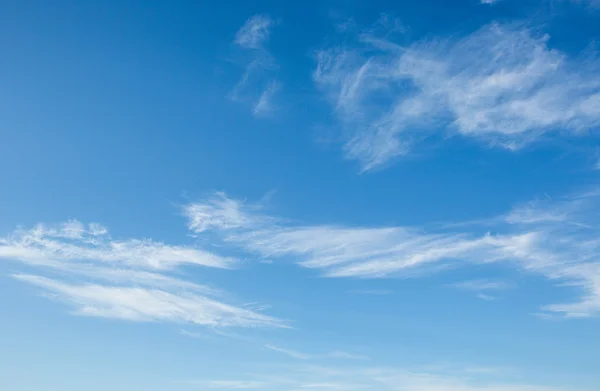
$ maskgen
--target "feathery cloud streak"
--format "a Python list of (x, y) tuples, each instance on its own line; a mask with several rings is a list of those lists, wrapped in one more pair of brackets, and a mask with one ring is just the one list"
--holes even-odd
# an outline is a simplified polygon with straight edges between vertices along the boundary
[(77, 220), (72, 220), (55, 227), (49, 227), (39, 224), (31, 230), (19, 229), (8, 237), (0, 240), (0, 257), (17, 259), (30, 264), (56, 264), (75, 261), (79, 262), (92, 260), (110, 264), (150, 270), (168, 270), (183, 264), (189, 264), (220, 268), (233, 268), (235, 260), (198, 249), (181, 246), (172, 246), (149, 240), (134, 239), (123, 241), (109, 239), (107, 228), (97, 224), (90, 224), (86, 226)]
[[(541, 310), (573, 317), (584, 317), (600, 313), (600, 241), (596, 239), (600, 231), (591, 212), (600, 210), (600, 193), (590, 192), (554, 202), (527, 204), (493, 219), (486, 225), (477, 225), (470, 230), (445, 229), (429, 230), (422, 227), (352, 227), (329, 225), (297, 225), (272, 217), (263, 215), (252, 205), (229, 199), (222, 193), (207, 201), (188, 205), (183, 209), (189, 220), (189, 229), (199, 233), (211, 228), (220, 234), (223, 241), (269, 259), (284, 258), (293, 260), (303, 267), (321, 270), (326, 277), (347, 277), (370, 278), (397, 276), (414, 276), (446, 268), (503, 262), (527, 272), (539, 274), (551, 280), (576, 286), (582, 290), (583, 296), (579, 302), (544, 306)], [(490, 224), (494, 227), (495, 234), (489, 234)]]
[(334, 113), (347, 133), (345, 150), (348, 157), (359, 161), (364, 172), (382, 165), (398, 156), (408, 154), (416, 144), (439, 131), (475, 138), (487, 144), (516, 150), (551, 133), (583, 134), (600, 126), (600, 112), (596, 109), (600, 104), (600, 61), (592, 57), (573, 58), (548, 46), (548, 37), (522, 25), (506, 25), (494, 23), (459, 39), (435, 39), (419, 41), (406, 46), (398, 44), (387, 35), (381, 36), (371, 32), (359, 33), (353, 45), (333, 46), (316, 52), (317, 65), (312, 78), (331, 103)]
[(129, 286), (125, 287), (94, 284), (74, 284), (62, 282), (38, 276), (21, 274), (13, 276), (19, 280), (30, 283), (56, 295), (59, 299), (76, 308), (76, 313), (80, 315), (102, 317), (127, 320), (132, 321), (189, 323), (203, 326), (236, 327), (247, 327), (273, 325), (279, 323), (276, 319), (241, 308), (225, 304), (215, 300), (200, 295)]
[(72, 220), (56, 226), (47, 226), (40, 224), (30, 230), (19, 229), (6, 238), (0, 238), (0, 259), (21, 262), (45, 274), (52, 274), (53, 277), (28, 274), (14, 274), (15, 279), (37, 286), (73, 308), (78, 315), (103, 317), (135, 321), (171, 322), (220, 327), (254, 327), (263, 326), (280, 327), (285, 325), (279, 320), (248, 309), (221, 302), (222, 292), (172, 275), (182, 265), (230, 269), (236, 264), (233, 259), (216, 255), (197, 248), (186, 246), (172, 246), (149, 240), (112, 240), (106, 228), (98, 224), (85, 225), (78, 221)]

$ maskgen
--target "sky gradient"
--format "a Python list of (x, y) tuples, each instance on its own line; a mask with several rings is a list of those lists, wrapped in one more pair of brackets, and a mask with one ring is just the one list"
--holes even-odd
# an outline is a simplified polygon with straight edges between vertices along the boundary
[(0, 1), (0, 114), (2, 118), (0, 158), (0, 389), (14, 391), (248, 390), (267, 391), (591, 391), (600, 390), (600, 195), (598, 133), (600, 125), (600, 3), (594, 0), (328, 1), (313, 2), (239, 1), (11, 1)]

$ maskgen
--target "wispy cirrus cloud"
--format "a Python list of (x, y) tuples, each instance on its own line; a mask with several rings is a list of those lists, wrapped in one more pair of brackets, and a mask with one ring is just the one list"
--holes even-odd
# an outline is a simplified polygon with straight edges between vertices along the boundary
[(262, 117), (270, 115), (275, 109), (273, 100), (280, 88), (279, 82), (275, 81), (271, 81), (265, 88), (262, 92), (259, 98), (254, 107), (253, 114), (258, 117)]
[[(211, 224), (224, 242), (269, 259), (278, 258), (290, 259), (304, 267), (319, 270), (328, 277), (378, 278), (396, 276), (412, 277), (444, 269), (496, 263), (511, 265), (527, 273), (535, 273), (553, 281), (578, 287), (582, 292), (582, 298), (574, 303), (543, 306), (542, 311), (573, 317), (584, 317), (600, 314), (600, 242), (596, 238), (599, 233), (594, 217), (600, 209), (600, 193), (592, 191), (554, 201), (531, 203), (519, 206), (504, 215), (492, 218), (481, 225), (458, 225), (444, 229), (399, 226), (387, 227), (357, 227), (334, 225), (302, 225), (264, 215), (255, 206), (238, 201), (219, 202), (228, 207), (234, 207), (235, 211), (221, 211), (214, 199), (188, 205), (184, 211), (188, 218), (191, 231), (198, 231), (194, 210), (212, 210), (218, 216), (231, 216), (231, 220), (219, 220), (219, 224)], [(480, 290), (490, 290), (492, 286), (479, 283)], [(481, 291), (481, 298), (488, 299), (493, 297)], [(201, 221), (212, 221), (204, 215)], [(494, 228), (495, 234), (488, 233), (490, 228)], [(227, 196), (220, 194), (217, 199)]]
[(236, 327), (274, 326), (281, 325), (279, 321), (274, 318), (247, 310), (239, 307), (231, 306), (210, 298), (191, 293), (177, 292), (131, 286), (111, 286), (96, 284), (68, 283), (33, 275), (17, 274), (15, 278), (42, 288), (60, 300), (75, 308), (75, 313), (80, 315), (146, 322), (169, 322), (194, 324), (203, 326)]
[(259, 117), (266, 117), (273, 113), (276, 109), (275, 97), (282, 87), (282, 83), (275, 76), (278, 66), (272, 55), (266, 48), (266, 44), (270, 37), (272, 28), (277, 24), (268, 15), (254, 15), (246, 21), (236, 34), (234, 44), (241, 49), (249, 56), (244, 65), (245, 69), (241, 79), (232, 90), (229, 96), (232, 100), (250, 102), (254, 116)]
[(269, 38), (274, 22), (268, 15), (254, 15), (246, 21), (236, 34), (235, 40), (234, 42), (242, 48), (251, 49), (262, 49), (265, 43)]
[[(437, 269), (443, 260), (479, 255), (486, 251), (489, 257), (501, 257), (501, 253), (492, 254), (494, 249), (524, 243), (532, 239), (528, 234), (514, 234), (498, 236), (472, 234), (460, 232), (445, 232), (427, 233), (416, 227), (350, 227), (331, 225), (308, 226), (280, 223), (281, 219), (263, 216), (258, 213), (242, 218), (250, 224), (245, 227), (239, 225), (240, 218), (237, 213), (226, 212), (227, 215), (235, 216), (233, 221), (219, 224), (219, 226), (236, 226), (236, 230), (222, 229), (225, 241), (270, 258), (289, 256), (294, 257), (301, 266), (323, 270), (326, 275), (332, 277), (383, 277), (389, 275), (405, 274), (410, 275), (425, 271), (431, 267)], [(210, 200), (206, 203), (195, 203), (184, 208), (189, 217), (190, 227), (194, 231), (196, 216), (191, 211), (204, 208), (208, 205), (214, 205), (214, 201)], [(242, 214), (250, 208), (245, 206), (237, 211)], [(235, 200), (227, 205), (239, 205)], [(216, 215), (222, 215), (221, 211), (215, 211)]]
[(14, 232), (8, 237), (0, 239), (0, 258), (12, 258), (31, 264), (38, 264), (49, 265), (68, 262), (97, 261), (106, 264), (149, 270), (168, 270), (184, 264), (221, 268), (232, 268), (236, 263), (234, 259), (220, 256), (203, 250), (184, 246), (172, 246), (150, 240), (131, 239), (127, 240), (115, 240), (111, 239), (106, 228), (96, 223), (85, 225), (76, 220), (72, 220), (55, 227), (50, 227), (40, 224), (29, 230), (19, 229)]
[(224, 192), (216, 192), (201, 202), (190, 203), (182, 207), (183, 216), (187, 218), (187, 225), (190, 230), (197, 234), (201, 234), (210, 231), (233, 231), (253, 229), (257, 229), (263, 226), (277, 223), (275, 218), (263, 214), (261, 205), (248, 202), (244, 200), (231, 198)]
[(600, 103), (600, 61), (592, 56), (572, 57), (548, 45), (549, 37), (524, 25), (494, 23), (461, 38), (426, 39), (408, 45), (400, 44), (388, 34), (378, 34), (368, 31), (355, 36), (354, 44), (334, 46), (318, 51), (316, 55), (317, 65), (313, 75), (314, 82), (331, 103), (335, 115), (347, 136), (344, 147), (347, 157), (359, 161), (363, 172), (387, 164), (396, 157), (407, 154), (425, 139), (439, 133), (474, 138), (488, 145), (514, 150), (539, 140), (547, 135), (582, 135), (600, 125), (600, 115), (596, 109)]
[(201, 326), (224, 327), (283, 327), (284, 323), (277, 319), (238, 305), (224, 303), (222, 291), (184, 279), (178, 268), (185, 265), (191, 266), (230, 269), (236, 265), (236, 261), (192, 246), (174, 246), (150, 240), (113, 240), (105, 227), (95, 223), (86, 225), (74, 219), (58, 225), (52, 226), (40, 224), (29, 230), (21, 228), (6, 237), (0, 239), (0, 259), (19, 262), (35, 270), (37, 274), (17, 273), (12, 277), (38, 287), (60, 301), (72, 307), (76, 314), (133, 321), (187, 323)]

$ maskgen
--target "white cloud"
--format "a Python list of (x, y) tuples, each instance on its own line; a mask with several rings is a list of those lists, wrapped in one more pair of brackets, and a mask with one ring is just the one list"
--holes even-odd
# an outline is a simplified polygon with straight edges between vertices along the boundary
[(282, 326), (281, 322), (276, 319), (241, 308), (225, 304), (209, 298), (190, 293), (175, 293), (157, 289), (111, 286), (92, 284), (73, 284), (33, 275), (20, 274), (13, 277), (37, 286), (53, 294), (60, 300), (74, 306), (78, 315), (112, 318), (134, 321), (190, 323), (205, 326), (231, 327)]
[(257, 49), (262, 48), (264, 44), (268, 39), (270, 35), (272, 27), (274, 23), (270, 17), (266, 15), (254, 15), (246, 21), (236, 34), (235, 43), (244, 48), (251, 49)]
[(573, 214), (580, 206), (578, 200), (564, 200), (554, 201), (550, 199), (544, 200), (537, 200), (522, 204), (512, 209), (505, 217), (505, 222), (512, 224), (531, 224), (569, 222)]
[[(332, 226), (298, 226), (280, 225), (276, 223), (277, 219), (249, 215), (243, 219), (248, 225), (239, 224), (236, 230), (225, 230), (225, 240), (233, 244), (241, 245), (248, 250), (260, 253), (264, 257), (294, 256), (305, 267), (325, 270), (327, 276), (338, 277), (378, 277), (406, 272), (412, 274), (427, 266), (439, 267), (439, 263), (444, 260), (469, 257), (474, 258), (484, 256), (489, 260), (510, 257), (510, 247), (525, 245), (534, 238), (532, 234), (499, 236), (479, 235), (460, 233), (439, 233), (427, 234), (415, 228), (403, 227), (368, 228)], [(207, 206), (201, 202), (186, 207), (187, 212)], [(195, 216), (188, 214), (193, 229)], [(257, 220), (265, 223), (256, 225)], [(238, 212), (245, 215), (240, 208)], [(509, 251), (503, 254), (503, 249)]]
[(52, 266), (67, 262), (77, 262), (94, 261), (113, 266), (123, 266), (142, 269), (161, 270), (172, 269), (183, 264), (189, 264), (209, 267), (224, 268), (231, 268), (236, 264), (234, 259), (220, 256), (200, 249), (184, 246), (172, 246), (150, 240), (131, 239), (127, 240), (113, 240), (107, 234), (107, 229), (97, 224), (91, 224), (86, 227), (75, 219), (55, 227), (48, 227), (40, 223), (31, 230), (18, 229), (12, 235), (0, 239), (0, 258), (9, 258), (32, 264)]
[(485, 4), (489, 5), (497, 3), (500, 0), (480, 0), (481, 4)]
[(406, 46), (400, 46), (387, 36), (383, 38), (370, 33), (360, 34), (354, 46), (336, 46), (318, 52), (314, 81), (332, 103), (335, 114), (349, 136), (344, 144), (347, 157), (360, 161), (363, 172), (382, 165), (397, 156), (408, 154), (416, 144), (437, 132), (476, 138), (488, 144), (515, 150), (539, 139), (546, 134), (582, 134), (600, 125), (600, 113), (595, 108), (600, 105), (600, 63), (594, 58), (574, 58), (548, 46), (548, 37), (521, 25), (492, 24), (460, 39), (425, 40)]
[[(571, 303), (546, 305), (542, 309), (551, 313), (559, 313), (572, 318), (584, 318), (600, 314), (600, 265), (597, 261), (596, 255), (594, 261), (565, 265), (553, 271), (552, 277), (556, 279), (566, 280), (571, 285), (579, 287), (585, 292), (583, 297), (579, 301)], [(597, 239), (590, 239), (596, 243), (584, 243), (585, 247), (591, 246), (598, 247)], [(583, 248), (582, 251), (586, 251), (589, 249)], [(587, 257), (586, 253), (583, 257)]]
[[(224, 242), (269, 259), (278, 258), (290, 259), (304, 267), (321, 270), (325, 276), (365, 278), (399, 276), (412, 277), (450, 267), (460, 267), (475, 264), (503, 263), (515, 266), (526, 272), (539, 274), (550, 280), (579, 287), (583, 293), (582, 299), (571, 304), (545, 306), (543, 310), (578, 317), (600, 314), (600, 241), (596, 239), (599, 233), (594, 217), (600, 209), (600, 192), (592, 191), (587, 193), (568, 197), (531, 208), (524, 214), (522, 205), (504, 215), (490, 219), (483, 225), (471, 224), (469, 231), (459, 224), (451, 229), (432, 230), (421, 227), (358, 227), (327, 225), (300, 225), (262, 215), (259, 211), (252, 210), (241, 201), (232, 201), (228, 206), (235, 205), (236, 211), (226, 213), (234, 217), (230, 223), (212, 225)], [(493, 297), (483, 291), (502, 288), (499, 283), (463, 282), (462, 289), (481, 290), (479, 298), (488, 299)], [(210, 202), (192, 204), (186, 208), (191, 229), (202, 233), (202, 227), (195, 230), (195, 216), (190, 211), (215, 206)], [(218, 216), (224, 213), (217, 208), (214, 212)], [(494, 234), (489, 234), (490, 223), (494, 229)]]
[(265, 15), (255, 15), (246, 21), (237, 33), (234, 42), (239, 47), (250, 54), (250, 59), (246, 61), (244, 74), (241, 79), (235, 86), (229, 95), (232, 100), (251, 102), (253, 115), (257, 117), (268, 117), (276, 110), (275, 98), (281, 87), (281, 83), (275, 77), (275, 72), (278, 67), (273, 57), (265, 47), (266, 42), (270, 36), (272, 27), (276, 24), (271, 18)]
[(78, 278), (85, 282), (108, 283), (113, 285), (156, 288), (168, 290), (182, 290), (191, 291), (217, 297), (218, 296), (224, 296), (223, 292), (215, 288), (174, 277), (163, 272), (151, 272), (143, 270), (138, 270), (130, 268), (106, 267), (92, 263), (81, 264), (69, 263), (46, 264), (45, 267), (60, 274)]
[(200, 233), (212, 229), (217, 229), (221, 230), (228, 229), (246, 228), (260, 224), (264, 219), (252, 211), (257, 207), (248, 206), (245, 202), (229, 198), (224, 192), (216, 192), (211, 198), (201, 203), (192, 203), (185, 206), (183, 210), (184, 214), (188, 219), (188, 228), (196, 233)]
[(260, 326), (285, 327), (284, 323), (274, 318), (262, 314), (255, 309), (249, 309), (223, 302), (222, 297), (226, 295), (219, 290), (187, 280), (171, 275), (184, 265), (220, 268), (231, 268), (236, 264), (234, 259), (220, 256), (191, 246), (173, 246), (149, 240), (115, 240), (110, 237), (106, 228), (96, 223), (85, 225), (75, 219), (55, 226), (38, 225), (31, 230), (19, 229), (8, 236), (0, 239), (0, 258), (23, 263), (53, 277), (16, 273), (15, 278), (39, 287), (61, 301), (75, 308), (75, 312), (81, 315), (123, 319), (133, 321), (175, 322), (217, 327), (256, 327)]

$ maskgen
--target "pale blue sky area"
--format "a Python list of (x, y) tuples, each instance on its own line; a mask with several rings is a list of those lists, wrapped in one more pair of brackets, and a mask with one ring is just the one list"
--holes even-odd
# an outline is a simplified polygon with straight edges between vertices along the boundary
[(598, 132), (600, 125), (600, 3), (593, 0), (329, 1), (24, 1), (0, 1), (0, 184), (0, 389), (10, 391), (198, 390), (317, 391), (599, 391), (600, 311), (600, 156)]

